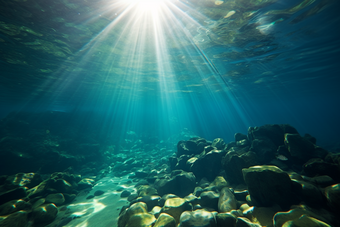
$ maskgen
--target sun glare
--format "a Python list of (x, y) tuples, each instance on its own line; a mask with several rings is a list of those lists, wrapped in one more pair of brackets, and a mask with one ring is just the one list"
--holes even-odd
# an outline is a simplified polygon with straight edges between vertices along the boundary
[(130, 4), (133, 4), (133, 8), (134, 6), (138, 11), (145, 12), (157, 12), (161, 7), (164, 4), (165, 0), (130, 0)]

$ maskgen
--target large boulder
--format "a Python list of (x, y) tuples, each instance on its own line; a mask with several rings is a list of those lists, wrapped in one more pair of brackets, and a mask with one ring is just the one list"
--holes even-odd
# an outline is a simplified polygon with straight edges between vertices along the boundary
[(221, 213), (229, 212), (232, 210), (237, 209), (237, 201), (234, 195), (228, 187), (225, 187), (221, 190), (220, 195), (218, 202), (218, 211)]
[(202, 179), (204, 177), (208, 179), (210, 181), (214, 180), (217, 175), (221, 172), (222, 166), (222, 161), (221, 163), (222, 158), (225, 154), (226, 153), (220, 150), (213, 150), (198, 158), (191, 164), (190, 171), (192, 171), (198, 179)]
[(216, 227), (217, 225), (214, 213), (203, 210), (197, 210), (193, 211), (184, 211), (180, 217), (180, 226), (183, 227)]
[(185, 141), (179, 141), (177, 145), (177, 157), (179, 157), (184, 154), (187, 155), (195, 155), (199, 154), (203, 151), (205, 146), (209, 145), (207, 141), (205, 139), (197, 137), (193, 138), (189, 139), (191, 140)]
[(272, 206), (276, 204), (280, 206), (284, 209), (288, 209), (294, 202), (292, 198), (294, 198), (292, 191), (292, 184), (289, 175), (285, 172), (275, 166), (255, 166), (243, 169), (243, 174), (245, 182), (247, 185), (249, 194), (253, 205), (258, 206), (268, 207)]
[(162, 196), (166, 194), (174, 194), (181, 197), (184, 197), (189, 194), (193, 192), (196, 185), (196, 179), (195, 175), (191, 172), (184, 172), (184, 171), (179, 174), (176, 175), (169, 179), (157, 179), (155, 182), (155, 186), (160, 196)]

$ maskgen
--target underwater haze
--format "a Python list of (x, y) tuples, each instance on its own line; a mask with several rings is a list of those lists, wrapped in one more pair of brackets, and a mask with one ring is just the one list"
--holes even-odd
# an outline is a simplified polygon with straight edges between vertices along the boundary
[[(47, 175), (56, 172), (79, 174), (89, 180), (84, 184), (93, 186), (108, 173), (118, 177), (104, 182), (120, 184), (119, 176), (128, 182), (128, 176), (139, 168), (146, 172), (163, 167), (168, 175), (182, 161), (187, 161), (201, 153), (181, 153), (181, 141), (188, 141), (192, 138), (205, 138), (204, 146), (213, 146), (211, 142), (220, 137), (224, 142), (239, 142), (235, 133), (244, 134), (249, 147), (256, 138), (253, 127), (273, 127), (268, 130), (280, 130), (281, 143), (275, 143), (272, 159), (285, 161), (293, 159), (291, 169), (299, 173), (309, 158), (321, 158), (317, 155), (295, 162), (287, 134), (300, 134), (317, 145), (333, 153), (340, 152), (339, 132), (340, 124), (340, 29), (340, 2), (336, 0), (93, 0), (18, 0), (12, 1), (0, 0), (0, 120), (0, 175), (7, 175), (3, 179), (14, 174), (33, 172), (47, 179)], [(212, 181), (209, 177), (183, 167), (185, 171), (194, 172), (198, 182), (203, 176)], [(215, 143), (214, 149), (227, 151), (235, 145), (218, 147)], [(35, 221), (33, 226), (42, 226), (53, 221)], [(178, 161), (176, 166), (167, 159), (175, 154)], [(248, 182), (229, 180), (226, 172), (226, 180), (235, 184)], [(280, 153), (279, 146), (287, 146), (287, 152)], [(133, 165), (128, 161), (135, 158), (139, 165)], [(269, 160), (260, 160), (257, 164), (269, 164)], [(5, 192), (15, 187), (6, 187), (0, 194)], [(121, 207), (127, 204), (116, 204), (114, 208)], [(162, 189), (155, 186), (160, 196)], [(118, 213), (112, 226), (117, 224)], [(32, 192), (28, 191), (32, 205)], [(191, 146), (183, 144), (184, 150)], [(68, 179), (63, 174), (59, 179)], [(125, 223), (117, 226), (132, 226)], [(339, 183), (336, 176), (333, 183)], [(248, 163), (243, 168), (253, 166)], [(338, 223), (322, 220), (330, 224)], [(74, 223), (66, 226), (79, 226)]]

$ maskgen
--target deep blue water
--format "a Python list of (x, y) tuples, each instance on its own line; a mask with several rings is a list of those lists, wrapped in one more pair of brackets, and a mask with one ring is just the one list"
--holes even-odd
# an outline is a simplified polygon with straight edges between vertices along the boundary
[[(289, 124), (297, 128), (300, 134), (308, 133), (316, 137), (320, 145), (327, 146), (337, 144), (340, 125), (339, 89), (340, 79), (339, 60), (340, 48), (339, 13), (340, 4), (336, 1), (316, 1), (307, 7), (292, 13), (265, 14), (271, 10), (283, 10), (295, 5), (294, 1), (285, 2), (277, 1), (256, 11), (249, 21), (241, 26), (231, 28), (239, 40), (219, 45), (203, 42), (189, 45), (178, 44), (180, 48), (170, 47), (174, 41), (186, 38), (177, 27), (188, 22), (180, 18), (178, 24), (164, 29), (174, 36), (164, 40), (159, 36), (162, 49), (155, 50), (150, 43), (144, 44), (142, 40), (150, 38), (140, 33), (135, 44), (132, 39), (122, 43), (102, 34), (106, 32), (104, 25), (102, 33), (91, 35), (94, 41), (98, 34), (100, 40), (93, 44), (88, 39), (89, 48), (79, 47), (75, 55), (75, 66), (86, 69), (80, 73), (64, 70), (69, 60), (56, 64), (56, 70), (39, 79), (40, 87), (32, 86), (29, 93), (21, 93), (22, 88), (13, 85), (18, 83), (17, 74), (25, 75), (25, 69), (2, 59), (1, 88), (1, 119), (13, 111), (21, 112), (26, 111), (30, 112), (59, 111), (70, 114), (71, 120), (65, 125), (60, 125), (66, 129), (75, 125), (82, 125), (85, 130), (95, 130), (94, 134), (103, 137), (109, 134), (122, 139), (128, 131), (162, 140), (179, 133), (185, 128), (197, 135), (212, 140), (219, 137), (231, 142), (236, 131), (246, 134), (248, 126), (260, 126), (266, 124)], [(140, 60), (141, 68), (134, 68), (139, 61), (132, 61), (152, 50), (158, 55), (158, 70), (148, 70), (148, 61), (156, 61), (156, 57)], [(102, 43), (109, 43), (106, 47), (122, 45), (121, 55), (107, 53), (102, 57), (96, 49), (106, 50), (101, 47)], [(2, 31), (0, 36), (3, 41), (1, 45), (2, 50), (6, 50), (13, 37)], [(212, 31), (201, 39), (213, 39), (214, 27), (202, 22), (202, 26)], [(115, 37), (125, 33), (124, 19)], [(163, 77), (153, 84), (152, 79), (163, 73), (172, 77)], [(20, 25), (22, 21), (7, 20), (3, 14), (2, 20)], [(190, 14), (190, 2), (181, 11)], [(190, 30), (189, 25), (188, 30), (196, 38), (200, 30)], [(211, 23), (221, 23), (219, 19), (209, 19)], [(128, 65), (121, 66), (126, 59), (132, 60)], [(132, 48), (124, 45), (135, 45), (136, 52), (132, 52)], [(45, 63), (54, 59), (42, 59), (40, 64)], [(110, 67), (104, 73), (99, 70), (105, 67)], [(117, 69), (123, 70), (126, 74), (120, 75)], [(76, 21), (86, 26), (87, 21)], [(58, 77), (60, 80), (51, 80), (50, 77)], [(215, 30), (215, 35), (219, 35), (220, 30)], [(151, 80), (143, 81), (149, 75)], [(199, 60), (201, 64), (191, 63)], [(30, 87), (30, 81), (24, 85)], [(29, 96), (36, 90), (36, 95)], [(309, 17), (305, 15), (314, 11)], [(225, 30), (232, 26), (226, 25)], [(111, 25), (114, 31), (116, 25)], [(259, 35), (255, 31), (264, 33)], [(5, 56), (5, 51), (0, 52)]]

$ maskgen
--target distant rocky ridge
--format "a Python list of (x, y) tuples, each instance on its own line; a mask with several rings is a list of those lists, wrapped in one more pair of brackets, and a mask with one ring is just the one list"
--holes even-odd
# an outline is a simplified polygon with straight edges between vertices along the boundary
[[(0, 176), (0, 226), (38, 226), (64, 226), (52, 224), (60, 209), (67, 209), (67, 205), (73, 202), (77, 195), (89, 192), (99, 179), (105, 176), (123, 176), (129, 174), (130, 184), (135, 184), (135, 191), (122, 190), (121, 197), (127, 199), (131, 204), (122, 208), (118, 221), (118, 227), (160, 226), (181, 227), (210, 226), (214, 227), (237, 226), (340, 226), (337, 216), (340, 211), (339, 205), (340, 191), (340, 154), (330, 152), (316, 145), (316, 139), (310, 135), (300, 136), (296, 129), (289, 125), (266, 125), (259, 127), (250, 127), (247, 135), (235, 133), (235, 141), (225, 143), (220, 137), (212, 141), (196, 137), (178, 141), (176, 154), (167, 148), (166, 142), (156, 145), (143, 143), (130, 132), (130, 137), (121, 152), (109, 152), (98, 149), (97, 159), (91, 160), (91, 152), (85, 153), (82, 165), (65, 165), (62, 171), (52, 173), (42, 172), (42, 168), (35, 172), (14, 173)], [(6, 136), (19, 142), (18, 148), (24, 148), (23, 143), (28, 147), (33, 147), (49, 138), (53, 138), (49, 132), (35, 140), (20, 139), (18, 132), (28, 135), (32, 133), (27, 125), (27, 131), (19, 130), (13, 126), (11, 135), (7, 118), (6, 124), (2, 123), (0, 146), (3, 150), (1, 159), (15, 156), (18, 160), (21, 156), (8, 155), (16, 149), (9, 149), (16, 145)], [(60, 156), (70, 154), (59, 151), (59, 146), (49, 147), (42, 148), (49, 152), (56, 152)], [(74, 215), (62, 220), (63, 224), (72, 223)], [(102, 195), (104, 191), (97, 191), (87, 199)], [(60, 134), (51, 141), (58, 143), (63, 139)], [(24, 129), (25, 123), (13, 121), (20, 127)], [(56, 158), (51, 160), (42, 157), (46, 162), (60, 160)], [(21, 154), (28, 155), (29, 149)], [(30, 157), (21, 157), (28, 161)]]

